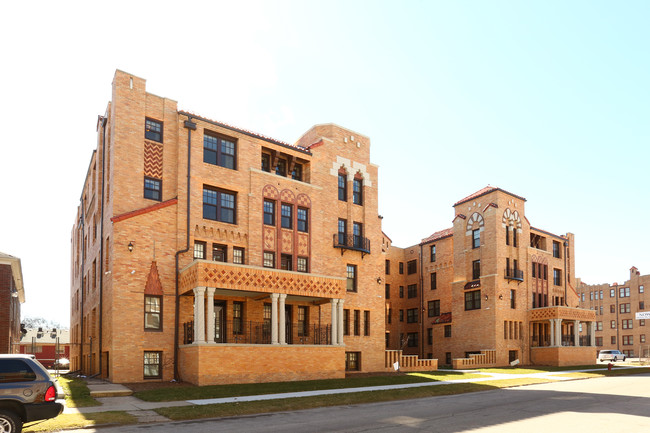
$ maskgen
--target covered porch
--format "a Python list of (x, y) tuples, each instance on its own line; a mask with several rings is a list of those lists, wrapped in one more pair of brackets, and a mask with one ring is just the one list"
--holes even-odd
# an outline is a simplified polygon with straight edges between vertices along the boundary
[(343, 339), (344, 322), (344, 298), (346, 291), (346, 279), (250, 266), (200, 260), (196, 260), (180, 272), (182, 330), (179, 361), (182, 379), (200, 385), (216, 383), (236, 383), (340, 378), (345, 376), (345, 351)]
[[(549, 365), (553, 366), (576, 365), (585, 365), (594, 363), (596, 358), (595, 331), (596, 324), (595, 317), (595, 311), (561, 306), (535, 308), (528, 311), (531, 358), (532, 365)], [(586, 326), (587, 335), (580, 336), (581, 326)]]

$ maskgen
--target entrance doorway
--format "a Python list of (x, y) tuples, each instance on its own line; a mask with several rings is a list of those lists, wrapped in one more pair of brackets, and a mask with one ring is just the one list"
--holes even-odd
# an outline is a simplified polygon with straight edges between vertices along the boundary
[(215, 343), (225, 343), (226, 341), (225, 337), (226, 333), (225, 319), (226, 303), (225, 301), (218, 301), (214, 300), (214, 312), (215, 334)]
[(292, 324), (292, 306), (290, 305), (285, 305), (285, 314), (286, 342), (288, 344), (292, 344), (293, 329)]

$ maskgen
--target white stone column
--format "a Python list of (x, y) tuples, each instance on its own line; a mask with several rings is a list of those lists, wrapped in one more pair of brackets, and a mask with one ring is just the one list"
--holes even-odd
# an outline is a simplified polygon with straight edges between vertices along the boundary
[(594, 321), (590, 322), (589, 321), (590, 327), (590, 346), (594, 347), (596, 344), (595, 345), (595, 340), (596, 322)]
[(344, 345), (344, 327), (343, 323), (344, 317), (344, 308), (343, 310), (344, 303), (344, 299), (339, 299), (338, 306), (338, 312), (337, 316), (338, 321), (337, 332), (338, 335), (337, 340), (337, 345)]
[(285, 304), (286, 294), (279, 294), (279, 344), (286, 344), (286, 319)]
[(215, 343), (215, 328), (214, 305), (214, 295), (215, 287), (207, 287), (207, 321), (206, 319), (207, 326), (207, 342), (213, 344)]
[(549, 319), (550, 325), (549, 333), (550, 335), (550, 345), (551, 347), (555, 346), (555, 319)]
[(579, 327), (580, 321), (578, 320), (574, 320), (574, 344), (577, 348), (580, 344), (579, 337)]
[(205, 287), (197, 287), (193, 289), (195, 298), (194, 311), (194, 343), (196, 344), (205, 342), (205, 326), (204, 301)]
[(331, 344), (336, 346), (338, 339), (338, 317), (337, 319), (338, 313), (338, 299), (331, 299)]
[(271, 305), (271, 344), (278, 345), (278, 302), (279, 294), (274, 293), (270, 295), (272, 307)]

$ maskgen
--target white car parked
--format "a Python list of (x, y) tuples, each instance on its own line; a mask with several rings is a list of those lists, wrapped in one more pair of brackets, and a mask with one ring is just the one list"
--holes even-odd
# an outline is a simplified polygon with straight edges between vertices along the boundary
[(625, 361), (626, 357), (623, 353), (618, 350), (600, 350), (598, 356), (598, 360), (603, 361), (607, 361), (607, 360), (615, 362), (619, 360)]

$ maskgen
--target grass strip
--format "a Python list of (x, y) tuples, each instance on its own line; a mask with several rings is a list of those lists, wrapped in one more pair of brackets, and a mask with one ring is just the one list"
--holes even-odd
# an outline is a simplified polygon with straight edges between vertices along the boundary
[(262, 401), (250, 402), (217, 404), (197, 406), (175, 407), (155, 409), (157, 413), (173, 420), (182, 420), (206, 418), (236, 416), (263, 413), (300, 410), (331, 406), (341, 406), (411, 399), (458, 394), (483, 391), (523, 385), (549, 382), (553, 380), (523, 378), (491, 381), (476, 383), (462, 383), (383, 391), (370, 391), (346, 394), (342, 394)]
[(456, 373), (445, 371), (443, 372), (430, 372), (414, 374), (361, 377), (351, 377), (343, 379), (318, 380), (308, 381), (284, 382), (204, 386), (200, 387), (192, 386), (175, 386), (137, 392), (134, 396), (143, 400), (154, 402), (216, 398), (307, 391), (331, 389), (352, 388), (371, 386), (418, 383), (433, 381), (441, 381), (479, 377), (484, 377), (479, 374)]
[(594, 369), (606, 369), (608, 365), (584, 365), (582, 366), (564, 366), (560, 367), (550, 366), (543, 366), (531, 368), (506, 367), (496, 368), (485, 368), (477, 369), (477, 371), (488, 373), (509, 374), (532, 374), (550, 372), (573, 370)]
[(63, 414), (51, 419), (27, 424), (23, 427), (23, 432), (29, 433), (34, 432), (46, 432), (59, 431), (65, 429), (81, 428), (94, 426), (107, 425), (121, 425), (137, 423), (137, 418), (134, 416), (122, 411), (113, 411), (111, 412), (103, 412), (84, 414)]
[(553, 375), (556, 377), (585, 378), (592, 378), (605, 377), (618, 376), (629, 375), (642, 374), (650, 372), (650, 367), (648, 368), (620, 369), (607, 370), (595, 372), (587, 372), (569, 373), (559, 374)]
[(65, 392), (66, 407), (82, 407), (97, 406), (101, 404), (91, 397), (87, 384), (83, 379), (77, 378), (69, 378), (61, 376), (57, 380)]

